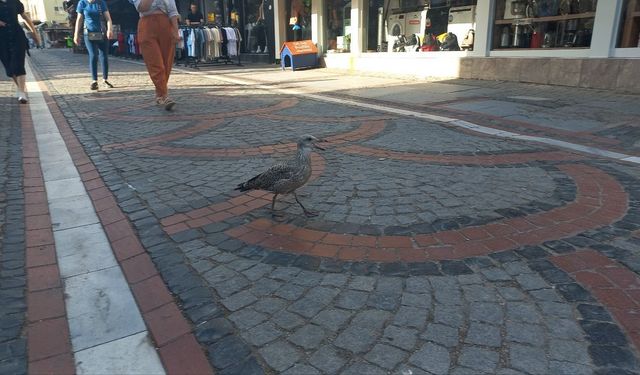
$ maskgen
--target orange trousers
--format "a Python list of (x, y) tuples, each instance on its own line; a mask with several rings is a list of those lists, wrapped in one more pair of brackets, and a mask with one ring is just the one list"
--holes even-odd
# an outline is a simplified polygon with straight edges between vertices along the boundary
[(145, 64), (150, 77), (155, 86), (156, 97), (166, 97), (168, 93), (168, 82), (174, 60), (176, 42), (176, 38), (173, 34), (173, 26), (168, 16), (164, 14), (152, 14), (152, 15), (141, 17), (138, 26), (138, 40)]

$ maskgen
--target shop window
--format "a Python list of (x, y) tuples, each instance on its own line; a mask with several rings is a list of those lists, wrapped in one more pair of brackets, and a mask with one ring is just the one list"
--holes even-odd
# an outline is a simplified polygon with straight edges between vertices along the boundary
[(493, 37), (493, 49), (550, 48), (586, 48), (590, 46), (597, 4), (597, 0), (498, 0), (496, 8), (496, 13)]
[(623, 4), (622, 14), (618, 41), (616, 47), (621, 48), (640, 48), (640, 0), (626, 0)]
[(287, 0), (287, 19), (288, 23), (287, 32), (287, 41), (310, 40), (311, 38), (311, 0)]
[(327, 0), (325, 9), (326, 9), (325, 21), (327, 22), (326, 29), (327, 50), (331, 52), (348, 52), (350, 48), (351, 34), (351, 0)]
[(473, 36), (475, 32), (476, 0), (369, 0), (368, 27), (366, 49), (370, 52), (417, 52), (469, 50), (473, 48)]
[(264, 0), (248, 0), (244, 2), (245, 21), (245, 25), (243, 29), (243, 50), (247, 52), (256, 53), (267, 53), (267, 29), (265, 23), (265, 4)]

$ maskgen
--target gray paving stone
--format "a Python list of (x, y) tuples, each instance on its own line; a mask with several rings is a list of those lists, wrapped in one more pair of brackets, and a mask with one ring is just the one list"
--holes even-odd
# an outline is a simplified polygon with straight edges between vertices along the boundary
[(432, 303), (432, 299), (430, 294), (417, 294), (404, 292), (402, 295), (401, 301), (401, 305), (430, 309)]
[(344, 349), (354, 353), (363, 353), (369, 350), (376, 341), (378, 337), (378, 333), (374, 330), (370, 328), (361, 326), (350, 325), (337, 336), (333, 343), (336, 347)]
[(223, 282), (236, 276), (237, 272), (231, 269), (224, 265), (219, 266), (214, 268), (203, 275), (209, 284), (217, 284)]
[(408, 327), (421, 329), (425, 324), (427, 319), (428, 309), (405, 306), (401, 306), (398, 310), (395, 315), (394, 322), (395, 325), (403, 327)]
[(283, 375), (320, 375), (321, 373), (315, 368), (307, 365), (301, 364), (297, 364), (295, 365), (284, 372)]
[(495, 267), (491, 267), (489, 268), (485, 268), (480, 271), (486, 279), (493, 282), (504, 281), (509, 281), (512, 279), (510, 275), (506, 272), (499, 268)]
[(432, 323), (427, 326), (426, 330), (421, 336), (421, 338), (437, 343), (449, 348), (454, 347), (458, 344), (459, 340), (459, 329), (440, 324)]
[(351, 365), (344, 370), (343, 375), (361, 375), (365, 374), (370, 375), (384, 375), (388, 373), (384, 370), (371, 364), (363, 363), (356, 363)]
[(276, 339), (282, 335), (282, 332), (277, 329), (273, 323), (267, 322), (256, 326), (246, 331), (242, 334), (243, 339), (255, 346), (262, 346)]
[(343, 354), (339, 352), (332, 347), (328, 346), (323, 346), (309, 357), (309, 363), (311, 364), (325, 373), (332, 374), (337, 373), (348, 361), (340, 354)]
[(434, 288), (434, 293), (435, 301), (440, 304), (445, 305), (463, 305), (462, 293), (457, 289), (450, 288), (448, 289), (442, 289)]
[(283, 341), (277, 341), (259, 350), (262, 357), (267, 364), (276, 371), (281, 372), (293, 366), (301, 356), (301, 353), (291, 345)]
[(348, 286), (350, 289), (362, 291), (369, 292), (373, 291), (376, 281), (375, 277), (363, 276), (354, 276)]
[(574, 311), (572, 306), (563, 303), (553, 302), (540, 302), (538, 304), (544, 316), (554, 316), (564, 318), (574, 318)]
[(369, 297), (369, 294), (365, 292), (349, 290), (345, 290), (338, 297), (335, 304), (337, 306), (345, 309), (356, 310), (360, 309), (365, 306), (366, 302)]
[(230, 268), (235, 270), (236, 271), (241, 272), (251, 268), (259, 262), (253, 260), (243, 259), (242, 258), (236, 260), (226, 265)]
[(223, 282), (213, 285), (213, 286), (221, 297), (226, 298), (247, 287), (250, 283), (244, 276), (240, 275), (237, 276)]
[(519, 289), (512, 287), (497, 287), (498, 291), (502, 297), (506, 300), (511, 301), (522, 301), (526, 299), (526, 298), (525, 294), (520, 291)]
[(258, 299), (248, 291), (242, 291), (224, 299), (221, 302), (225, 307), (231, 311), (236, 311), (249, 305), (253, 304)]
[(524, 290), (537, 290), (542, 289), (549, 288), (549, 284), (541, 277), (535, 274), (525, 274), (516, 276), (517, 282), (521, 285)]
[(461, 285), (476, 284), (482, 284), (483, 280), (479, 275), (475, 274), (470, 274), (472, 275), (460, 275), (456, 277)]
[(248, 290), (252, 293), (257, 296), (263, 296), (270, 295), (280, 288), (283, 283), (272, 279), (267, 278), (263, 278), (253, 283), (253, 287)]
[(365, 310), (357, 313), (357, 315), (352, 319), (351, 325), (359, 327), (368, 328), (376, 330), (381, 330), (385, 323), (392, 315), (391, 313), (385, 311), (373, 310)]
[(494, 372), (499, 363), (500, 357), (499, 353), (485, 349), (476, 347), (464, 346), (461, 351), (460, 355), (458, 359), (458, 364), (479, 371), (490, 373)]
[(252, 267), (243, 271), (242, 274), (246, 277), (251, 281), (255, 281), (272, 272), (273, 268), (271, 265), (266, 264), (262, 263), (258, 263)]
[(304, 324), (304, 320), (297, 315), (286, 311), (280, 311), (279, 313), (274, 315), (271, 320), (280, 327), (288, 330), (292, 330)]
[(545, 322), (549, 331), (549, 335), (555, 338), (564, 339), (568, 339), (580, 341), (584, 340), (584, 334), (581, 328), (575, 321), (566, 319), (549, 319), (545, 321)]
[(589, 366), (574, 363), (570, 363), (557, 361), (550, 361), (549, 366), (549, 373), (553, 374), (562, 375), (589, 375), (593, 374), (593, 369)]
[(494, 288), (489, 287), (482, 285), (463, 285), (463, 289), (466, 300), (470, 301), (485, 302), (498, 302), (499, 300)]
[(317, 285), (322, 281), (323, 275), (317, 272), (303, 270), (295, 277), (290, 281), (296, 284), (309, 287)]
[(279, 281), (287, 282), (294, 278), (297, 274), (301, 272), (301, 270), (297, 268), (293, 267), (277, 267), (271, 272), (270, 277)]
[(405, 364), (403, 364), (398, 368), (397, 372), (398, 374), (407, 375), (430, 375), (430, 374), (421, 369), (417, 368), (417, 367)]
[(502, 266), (507, 273), (512, 276), (516, 276), (531, 273), (533, 272), (525, 262), (522, 262), (518, 261), (516, 262), (509, 262), (502, 265)]
[(273, 297), (267, 297), (259, 300), (253, 307), (255, 310), (268, 314), (273, 314), (278, 311), (282, 310), (288, 303), (288, 302), (282, 299)]
[(332, 331), (338, 331), (351, 317), (353, 313), (349, 311), (338, 309), (328, 309), (322, 311), (312, 319), (312, 322)]
[(548, 363), (546, 353), (541, 349), (518, 344), (514, 344), (509, 347), (509, 363), (512, 368), (523, 371), (529, 374), (548, 374)]
[(506, 324), (506, 340), (536, 346), (542, 346), (545, 342), (545, 332), (543, 326), (523, 323), (508, 321)]
[(490, 323), (495, 324), (502, 324), (504, 318), (504, 314), (501, 305), (493, 303), (482, 303), (474, 302), (469, 305), (469, 316), (470, 320)]
[(529, 294), (538, 300), (543, 301), (549, 301), (560, 302), (563, 300), (562, 299), (557, 292), (553, 289), (547, 288), (548, 289), (533, 290), (529, 292)]
[(332, 273), (330, 273), (325, 275), (320, 284), (324, 286), (328, 286), (341, 287), (345, 285), (348, 280), (348, 276), (344, 274)]
[(483, 323), (471, 322), (465, 338), (465, 343), (481, 345), (492, 347), (500, 347), (502, 342), (501, 333), (499, 327)]
[(288, 338), (291, 342), (308, 350), (313, 349), (319, 347), (321, 342), (323, 341), (326, 336), (325, 330), (318, 326), (309, 324), (304, 326), (300, 328), (292, 335)]
[(375, 289), (378, 293), (399, 295), (402, 291), (403, 287), (403, 280), (399, 278), (394, 278), (385, 277), (379, 278)]
[(277, 296), (292, 301), (299, 299), (305, 292), (306, 288), (302, 286), (290, 284), (285, 284), (274, 294)]
[(386, 294), (374, 292), (369, 294), (369, 297), (367, 301), (367, 306), (378, 309), (391, 311), (395, 310), (398, 306), (400, 302), (400, 296), (396, 294)]
[(237, 327), (242, 330), (248, 329), (261, 323), (267, 319), (266, 315), (258, 312), (250, 308), (246, 308), (233, 313), (234, 314), (229, 315), (229, 319), (234, 322)]
[(535, 305), (529, 303), (519, 302), (511, 302), (506, 305), (507, 319), (515, 321), (518, 321), (530, 323), (540, 323), (542, 320), (540, 315), (537, 310)]
[(365, 355), (365, 359), (366, 359), (370, 362), (388, 370), (392, 370), (394, 368), (408, 356), (408, 353), (394, 347), (382, 344), (378, 344), (370, 351)]
[(435, 374), (447, 374), (451, 365), (450, 355), (447, 349), (441, 346), (431, 343), (426, 343), (423, 347), (409, 358), (409, 362), (418, 367), (428, 372)]
[(418, 331), (414, 329), (404, 328), (390, 325), (385, 328), (383, 335), (382, 342), (401, 348), (405, 350), (410, 351), (415, 347), (417, 340), (417, 335)]
[(339, 292), (337, 289), (326, 287), (315, 287), (308, 292), (303, 298), (293, 303), (288, 309), (305, 317), (310, 318), (314, 316), (328, 305)]
[(406, 279), (405, 284), (405, 291), (409, 293), (422, 294), (430, 293), (431, 289), (431, 286), (427, 278), (423, 277), (417, 277), (413, 276), (415, 277), (410, 277)]
[(586, 343), (574, 341), (551, 339), (549, 343), (549, 350), (550, 358), (555, 360), (587, 365), (590, 364), (590, 359)]
[(452, 306), (436, 305), (434, 312), (434, 322), (443, 324), (454, 327), (461, 327), (464, 322), (464, 314), (461, 306)]

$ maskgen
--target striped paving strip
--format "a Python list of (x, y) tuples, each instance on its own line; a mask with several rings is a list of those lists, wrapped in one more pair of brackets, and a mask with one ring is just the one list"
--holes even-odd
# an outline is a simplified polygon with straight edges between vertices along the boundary
[(37, 82), (30, 78), (28, 85), (30, 96), (30, 106), (45, 185), (60, 273), (63, 281), (68, 322), (77, 374), (113, 373), (164, 374), (164, 369), (150, 338), (141, 314), (113, 252), (88, 194)]

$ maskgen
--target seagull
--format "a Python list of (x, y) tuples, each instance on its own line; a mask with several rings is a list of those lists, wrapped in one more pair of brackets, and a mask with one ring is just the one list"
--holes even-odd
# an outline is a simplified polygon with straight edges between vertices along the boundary
[(310, 156), (313, 149), (326, 150), (316, 144), (319, 142), (326, 142), (311, 135), (302, 135), (297, 142), (297, 152), (294, 158), (288, 160), (274, 165), (264, 172), (239, 185), (234, 189), (239, 191), (260, 190), (264, 190), (274, 193), (271, 208), (275, 215), (275, 210), (274, 210), (276, 199), (279, 194), (293, 194), (296, 201), (303, 210), (306, 216), (310, 217), (317, 216), (317, 213), (306, 209), (299, 200), (295, 191), (307, 183), (312, 173), (311, 160)]

